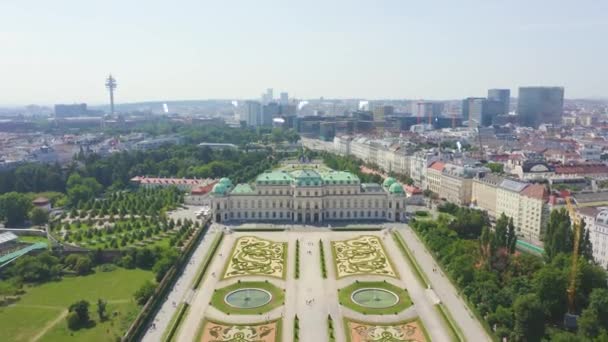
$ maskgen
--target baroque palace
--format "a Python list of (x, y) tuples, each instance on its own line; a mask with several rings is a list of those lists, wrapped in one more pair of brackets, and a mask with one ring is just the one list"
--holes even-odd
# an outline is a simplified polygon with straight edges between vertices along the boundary
[(382, 185), (371, 183), (362, 183), (356, 175), (348, 172), (331, 170), (320, 164), (293, 164), (274, 171), (267, 171), (259, 175), (253, 184), (243, 184), (233, 185), (230, 179), (224, 177), (211, 189), (210, 204), (214, 222), (233, 221), (287, 221), (301, 223), (320, 223), (325, 221), (348, 220), (356, 221), (371, 220), (399, 221), (404, 218), (406, 199), (403, 187), (393, 178), (386, 178)]

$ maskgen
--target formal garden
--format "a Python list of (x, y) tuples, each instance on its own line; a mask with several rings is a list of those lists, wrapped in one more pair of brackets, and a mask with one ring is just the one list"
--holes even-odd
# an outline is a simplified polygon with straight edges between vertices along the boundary
[(201, 227), (200, 222), (187, 219), (183, 220), (169, 219), (167, 213), (178, 208), (183, 199), (182, 194), (175, 188), (158, 188), (156, 189), (141, 189), (134, 191), (120, 191), (112, 192), (100, 198), (79, 201), (72, 208), (51, 220), (50, 226), (53, 236), (61, 242), (89, 249), (118, 249), (151, 247), (182, 247), (195, 231)]
[(347, 342), (354, 342), (384, 341), (389, 342), (427, 342), (431, 341), (429, 336), (422, 323), (419, 319), (415, 319), (391, 323), (386, 322), (380, 323), (363, 322), (346, 318), (344, 322), (345, 329), (347, 333)]
[[(397, 272), (397, 268), (390, 258), (380, 234), (344, 232), (345, 240), (336, 239), (335, 232), (329, 237), (322, 233), (317, 238), (301, 232), (286, 233), (296, 235), (293, 240), (295, 256), (289, 261), (293, 268), (287, 269), (287, 245), (285, 232), (272, 233), (265, 232), (263, 238), (249, 235), (238, 235), (233, 238), (233, 244), (223, 247), (230, 252), (225, 260), (216, 260), (216, 266), (223, 270), (222, 276), (206, 278), (212, 291), (208, 309), (198, 314), (189, 309), (188, 314), (198, 317), (194, 330), (188, 322), (188, 328), (178, 327), (174, 329), (173, 340), (185, 338), (180, 331), (197, 331), (196, 340), (205, 342), (230, 341), (272, 341), (287, 340), (287, 336), (281, 336), (281, 329), (289, 329), (289, 340), (299, 341), (314, 336), (336, 342), (341, 336), (350, 341), (431, 341), (421, 320), (413, 309), (413, 301), (407, 288)], [(327, 315), (327, 309), (336, 304), (341, 306), (340, 315)], [(338, 289), (336, 295), (327, 294), (324, 288), (334, 282)], [(298, 288), (299, 298), (288, 298), (295, 295), (287, 289), (293, 286)], [(327, 268), (334, 267), (337, 277), (327, 277)], [(326, 323), (326, 330), (318, 325), (320, 316)], [(357, 321), (361, 315), (368, 316), (370, 320)], [(289, 311), (298, 313), (292, 317), (283, 316)], [(317, 264), (318, 260), (327, 265), (325, 269)], [(329, 246), (331, 250), (323, 251), (323, 245)], [(280, 326), (285, 322), (290, 324), (285, 327)], [(253, 281), (246, 277), (257, 277)], [(311, 320), (315, 322), (312, 331)], [(193, 321), (183, 317), (183, 321)]]
[(245, 236), (239, 238), (235, 243), (233, 248), (223, 276), (224, 279), (233, 277), (246, 276), (267, 276), (285, 279), (286, 275), (287, 243), (270, 241), (252, 236)]
[(281, 336), (281, 320), (277, 320), (254, 324), (237, 324), (227, 323), (206, 319), (203, 323), (195, 341), (208, 342), (247, 342), (251, 341), (260, 342), (278, 342), (282, 340)]
[(386, 276), (395, 278), (399, 277), (397, 272), (386, 253), (382, 243), (377, 236), (366, 235), (343, 241), (333, 241), (331, 242), (336, 274), (338, 278), (360, 275), (373, 275)]
[(158, 217), (136, 216), (115, 219), (101, 220), (88, 218), (83, 221), (79, 219), (63, 222), (52, 233), (62, 242), (90, 249), (116, 249), (154, 247), (181, 247), (194, 232), (201, 227), (200, 222), (189, 220), (176, 220)]

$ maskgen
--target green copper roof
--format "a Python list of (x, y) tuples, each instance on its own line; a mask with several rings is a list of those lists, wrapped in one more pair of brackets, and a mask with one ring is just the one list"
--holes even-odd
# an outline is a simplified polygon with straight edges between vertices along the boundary
[(330, 172), (326, 172), (321, 175), (323, 180), (326, 185), (341, 184), (359, 184), (360, 180), (357, 176), (349, 172), (341, 171), (332, 171)]
[(256, 184), (275, 185), (287, 185), (291, 184), (292, 180), (293, 180), (290, 174), (284, 171), (267, 171), (257, 176), (256, 180)]
[(388, 177), (384, 180), (383, 185), (383, 187), (389, 187), (396, 182), (396, 179), (392, 177)]
[(248, 194), (254, 194), (256, 193), (254, 189), (248, 184), (238, 184), (231, 192), (231, 194), (241, 195)]
[(303, 170), (298, 170), (290, 172), (290, 175), (295, 179), (296, 185), (301, 186), (319, 186), (323, 184), (322, 179), (320, 175), (316, 171), (307, 169), (301, 169)]
[(225, 194), (228, 189), (229, 188), (225, 185), (221, 183), (216, 183), (218, 184), (215, 184), (212, 190), (212, 194), (221, 195)]
[(395, 183), (391, 185), (389, 189), (389, 192), (395, 194), (400, 194), (404, 193), (404, 190), (402, 186), (398, 183)]
[(231, 187), (232, 185), (232, 183), (230, 179), (228, 178), (221, 178), (219, 182), (219, 183), (223, 184), (228, 187)]
[(346, 185), (351, 184), (353, 185), (360, 184), (360, 179), (355, 175), (349, 172), (341, 171), (333, 171), (317, 172), (316, 170), (308, 169), (300, 169), (288, 172), (283, 170), (277, 171), (267, 171), (259, 175), (256, 179), (255, 183), (259, 185), (290, 185), (294, 183), (298, 186), (311, 186), (332, 185)]

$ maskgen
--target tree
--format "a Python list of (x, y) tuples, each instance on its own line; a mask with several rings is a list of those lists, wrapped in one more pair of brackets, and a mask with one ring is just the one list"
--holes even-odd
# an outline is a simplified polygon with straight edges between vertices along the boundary
[(53, 256), (50, 253), (46, 252), (35, 256), (26, 255), (18, 259), (12, 269), (14, 274), (20, 277), (27, 282), (42, 282), (57, 278), (61, 272), (61, 265), (59, 265), (59, 259)]
[(23, 224), (32, 205), (31, 202), (25, 194), (14, 192), (10, 192), (0, 196), (0, 217), (6, 220), (7, 225), (18, 225)]
[(80, 203), (84, 203), (92, 199), (101, 192), (102, 188), (101, 184), (99, 184), (95, 178), (89, 177), (81, 177), (78, 173), (74, 173), (68, 178), (67, 185), (67, 189), (69, 202), (73, 205)]
[(514, 320), (513, 316), (513, 312), (511, 308), (507, 308), (499, 305), (493, 314), (490, 314), (488, 318), (488, 323), (493, 326), (495, 325), (499, 327), (502, 327), (510, 331), (513, 327)]
[(601, 327), (601, 323), (599, 319), (599, 315), (597, 311), (593, 308), (584, 309), (577, 321), (578, 329), (578, 333), (582, 336), (589, 338), (593, 338), (599, 335)]
[(593, 248), (592, 244), (590, 240), (590, 234), (589, 229), (586, 229), (586, 224), (584, 220), (581, 220), (580, 234), (581, 234), (580, 238), (579, 253), (583, 258), (592, 262), (594, 261), (593, 252)]
[(137, 250), (135, 260), (137, 267), (144, 269), (150, 269), (154, 264), (156, 260), (156, 255), (148, 248), (142, 248), (144, 249), (139, 249)]
[(496, 243), (499, 248), (506, 247), (507, 247), (507, 231), (509, 222), (509, 218), (506, 216), (504, 212), (503, 212), (497, 220), (495, 226), (494, 230), (496, 239)]
[(509, 219), (507, 234), (507, 242), (506, 246), (511, 254), (515, 253), (516, 248), (517, 238), (515, 231), (514, 223), (512, 218)]
[(558, 321), (562, 319), (567, 307), (567, 298), (566, 294), (567, 284), (567, 279), (563, 271), (551, 265), (548, 265), (535, 274), (533, 282), (536, 290), (537, 297), (550, 316), (554, 321)]
[(106, 317), (106, 309), (107, 303), (105, 300), (99, 299), (98, 298), (97, 305), (97, 311), (100, 321), (104, 321)]
[(135, 292), (134, 296), (136, 301), (139, 305), (144, 305), (148, 300), (154, 293), (155, 289), (155, 285), (151, 282), (147, 281)]
[(602, 328), (608, 330), (608, 289), (602, 288), (593, 289), (589, 297), (589, 307), (585, 310), (595, 310), (597, 314), (599, 322), (602, 322)]
[(71, 330), (82, 326), (88, 323), (90, 319), (89, 312), (89, 306), (90, 306), (89, 302), (84, 300), (80, 300), (70, 305), (69, 310), (70, 313), (76, 313), (76, 319), (68, 317), (68, 327), (69, 325)]
[(71, 330), (75, 330), (79, 328), (80, 324), (80, 320), (77, 313), (75, 312), (69, 312), (66, 318), (68, 327)]
[(494, 163), (490, 162), (484, 165), (490, 169), (492, 173), (503, 173), (504, 171), (504, 164), (500, 163)]
[(571, 228), (570, 218), (568, 212), (563, 208), (558, 210), (554, 210), (551, 212), (544, 239), (544, 248), (548, 260), (552, 260), (558, 253), (571, 253), (573, 248), (573, 236)]
[(0, 281), (0, 297), (9, 296), (13, 296), (17, 294), (19, 290), (17, 285), (16, 285), (14, 281)]
[(83, 275), (87, 274), (91, 272), (92, 264), (90, 257), (86, 256), (82, 256), (80, 257), (79, 257), (75, 265), (74, 269), (78, 275)]
[(456, 214), (455, 219), (451, 221), (449, 228), (457, 232), (459, 237), (467, 239), (477, 239), (481, 234), (483, 227), (489, 225), (489, 219), (486, 213), (482, 211), (468, 208), (460, 208)]
[(480, 253), (483, 259), (483, 263), (489, 268), (491, 267), (491, 259), (494, 254), (494, 249), (496, 242), (497, 237), (492, 233), (488, 227), (483, 227), (482, 232), (480, 238)]
[(516, 299), (513, 307), (515, 320), (513, 334), (516, 341), (536, 342), (541, 340), (545, 333), (544, 312), (543, 306), (538, 298), (535, 294), (527, 294)]
[(43, 209), (44, 208), (35, 207), (30, 211), (29, 216), (32, 224), (35, 225), (42, 225), (47, 223), (48, 221), (49, 216), (47, 210)]

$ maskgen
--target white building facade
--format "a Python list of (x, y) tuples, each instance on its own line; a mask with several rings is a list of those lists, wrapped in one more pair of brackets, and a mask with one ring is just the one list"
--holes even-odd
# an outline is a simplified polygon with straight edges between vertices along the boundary
[(406, 197), (402, 186), (390, 177), (382, 185), (369, 183), (361, 183), (357, 176), (348, 172), (334, 171), (318, 172), (312, 169), (291, 171), (269, 171), (259, 175), (253, 184), (239, 184), (235, 186), (225, 178), (215, 185), (210, 195), (211, 211), (215, 222), (236, 221), (286, 221), (300, 223), (316, 224), (327, 221), (357, 221), (368, 220), (399, 221), (403, 220), (406, 203)]
[(586, 224), (586, 229), (588, 229), (590, 234), (590, 238), (592, 245), (594, 260), (603, 267), (608, 270), (608, 207), (588, 207), (579, 209), (579, 214)]

